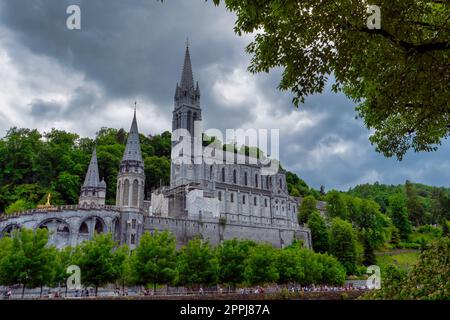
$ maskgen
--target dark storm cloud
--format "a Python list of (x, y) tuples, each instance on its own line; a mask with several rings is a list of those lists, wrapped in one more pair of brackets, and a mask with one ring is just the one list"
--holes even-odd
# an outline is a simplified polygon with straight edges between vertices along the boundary
[[(162, 4), (156, 1), (141, 0), (129, 2), (116, 0), (100, 1), (17, 0), (3, 2), (0, 21), (15, 33), (18, 38), (35, 53), (49, 56), (79, 72), (85, 73), (88, 79), (94, 81), (104, 89), (109, 98), (142, 95), (146, 96), (156, 104), (167, 105), (171, 103), (176, 83), (179, 79), (183, 60), (186, 37), (190, 37), (192, 45), (191, 50), (195, 76), (199, 81), (203, 92), (207, 92), (213, 79), (201, 77), (202, 69), (211, 64), (229, 63), (242, 58), (242, 48), (231, 41), (234, 37), (232, 29), (220, 30), (220, 24), (215, 30), (210, 27), (223, 19), (223, 11), (208, 3), (201, 1), (196, 5), (186, 1), (167, 1)], [(67, 16), (65, 12), (69, 4), (80, 4), (82, 16), (82, 31), (69, 31), (65, 26)], [(204, 98), (204, 103), (214, 108), (214, 102)], [(214, 33), (222, 30), (227, 36)], [(169, 114), (171, 110), (161, 110)]]
[(60, 104), (54, 101), (44, 101), (40, 99), (35, 99), (30, 103), (32, 116), (36, 118), (40, 118), (53, 119), (57, 117), (62, 107)]
[[(157, 107), (157, 111), (170, 119), (176, 82), (180, 79), (186, 37), (190, 37), (190, 48), (195, 80), (199, 81), (202, 97), (204, 128), (237, 128), (243, 125), (260, 125), (255, 118), (262, 113), (273, 120), (274, 127), (282, 116), (294, 117), (303, 110), (310, 115), (321, 116), (316, 124), (298, 132), (294, 131), (290, 125), (281, 125), (281, 159), (285, 167), (296, 172), (316, 189), (322, 184), (328, 188), (346, 188), (354, 184), (379, 180), (386, 183), (403, 183), (405, 179), (440, 185), (450, 185), (450, 145), (446, 141), (439, 152), (427, 154), (409, 154), (403, 162), (385, 158), (374, 151), (368, 140), (368, 132), (361, 120), (355, 120), (354, 105), (341, 94), (330, 93), (329, 85), (324, 94), (309, 97), (299, 111), (293, 111), (290, 93), (279, 92), (276, 88), (280, 78), (280, 70), (250, 77), (257, 96), (248, 95), (231, 107), (213, 92), (218, 80), (225, 81), (233, 71), (247, 66), (250, 58), (243, 52), (248, 40), (234, 36), (233, 29), (234, 16), (223, 8), (215, 8), (210, 1), (177, 1), (135, 0), (131, 1), (111, 0), (0, 0), (0, 29), (5, 28), (19, 45), (4, 44), (0, 35), (0, 47), (8, 52), (16, 69), (31, 79), (39, 72), (27, 56), (26, 50), (55, 62), (73, 73), (78, 73), (83, 77), (62, 103), (43, 98), (30, 100), (30, 116), (38, 120), (42, 117), (55, 121), (63, 119), (78, 125), (90, 114), (99, 113), (110, 101), (133, 101), (137, 97), (143, 97)], [(72, 4), (80, 4), (82, 16), (82, 31), (69, 31), (66, 27), (66, 7)], [(272, 108), (256, 107), (259, 99)], [(7, 122), (5, 115), (0, 114), (0, 121)], [(237, 94), (245, 96), (245, 89)]]

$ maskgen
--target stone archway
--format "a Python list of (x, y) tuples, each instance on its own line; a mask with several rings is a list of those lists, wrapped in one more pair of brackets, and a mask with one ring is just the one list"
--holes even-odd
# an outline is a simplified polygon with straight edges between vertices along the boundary
[(49, 218), (51, 219), (46, 219), (40, 223), (38, 225), (36, 229), (47, 229), (49, 233), (49, 244), (54, 246), (60, 248), (70, 245), (70, 239), (71, 233), (70, 226), (67, 222), (60, 218)]
[(93, 238), (94, 234), (99, 234), (104, 233), (108, 231), (107, 225), (103, 219), (97, 216), (90, 216), (81, 221), (78, 228), (78, 243), (79, 243), (85, 240), (89, 240)]
[(8, 225), (0, 232), (0, 238), (6, 237), (10, 237), (12, 232), (16, 230), (20, 230), (21, 229), (20, 225), (16, 224), (17, 223), (13, 223)]

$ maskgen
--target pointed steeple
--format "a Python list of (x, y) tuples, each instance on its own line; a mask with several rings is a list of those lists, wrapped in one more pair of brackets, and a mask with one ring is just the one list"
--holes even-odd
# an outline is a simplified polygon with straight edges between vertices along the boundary
[(186, 47), (184, 63), (182, 73), (180, 85), (180, 88), (186, 90), (190, 90), (194, 88), (194, 84), (192, 68), (189, 49), (189, 44), (187, 43)]
[(94, 147), (91, 159), (85, 179), (83, 186), (84, 187), (98, 187), (100, 182), (99, 175), (98, 165), (96, 152), (96, 148)]
[(134, 114), (134, 115), (132, 123), (128, 137), (126, 148), (123, 157), (122, 161), (134, 161), (143, 162), (141, 152), (137, 122), (136, 117), (136, 109), (135, 107)]

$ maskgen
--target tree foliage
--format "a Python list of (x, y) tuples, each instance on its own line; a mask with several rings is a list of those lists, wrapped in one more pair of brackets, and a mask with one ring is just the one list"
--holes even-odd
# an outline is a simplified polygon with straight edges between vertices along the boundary
[(190, 286), (198, 284), (208, 285), (217, 283), (219, 267), (217, 258), (213, 249), (208, 242), (203, 241), (199, 237), (188, 242), (188, 244), (181, 249), (178, 258), (178, 283), (183, 285)]
[[(293, 101), (296, 106), (309, 95), (322, 92), (329, 77), (334, 78), (333, 91), (342, 91), (350, 98), (359, 103), (357, 110), (358, 116), (364, 119), (366, 126), (375, 132), (369, 139), (376, 146), (376, 150), (388, 157), (395, 156), (400, 160), (409, 149), (416, 151), (434, 151), (440, 140), (449, 136), (449, 98), (450, 25), (448, 21), (450, 6), (447, 1), (379, 0), (377, 4), (381, 10), (381, 28), (369, 28), (368, 23), (367, 3), (346, 0), (326, 1), (304, 1), (290, 0), (256, 1), (224, 0), (226, 7), (237, 15), (235, 31), (238, 35), (255, 32), (255, 37), (245, 50), (253, 56), (249, 68), (251, 72), (267, 72), (271, 69), (281, 67), (283, 71), (279, 89), (292, 91), (294, 95)], [(221, 0), (212, 0), (217, 5)]]
[(177, 270), (176, 269), (177, 260), (176, 251), (176, 239), (172, 234), (166, 231), (162, 232), (155, 231), (153, 234), (146, 232), (141, 237), (139, 246), (133, 251), (130, 262), (130, 269), (134, 283), (142, 285), (153, 284), (155, 288), (157, 284), (167, 284), (172, 283), (175, 279)]
[(420, 254), (418, 263), (407, 273), (392, 266), (388, 269), (380, 290), (375, 290), (367, 294), (365, 298), (370, 299), (409, 299), (416, 300), (420, 299), (429, 300), (446, 300), (450, 299), (450, 238), (441, 238), (428, 244), (424, 251)]
[(333, 218), (337, 217), (343, 219), (347, 219), (348, 217), (348, 213), (346, 204), (344, 198), (343, 194), (335, 190), (331, 190), (333, 191), (328, 192), (326, 196), (327, 205), (326, 206), (326, 210), (329, 217)]
[(326, 253), (329, 249), (329, 232), (325, 221), (317, 211), (314, 211), (309, 217), (307, 224), (311, 232), (311, 237), (314, 251), (321, 253)]
[(118, 278), (123, 256), (122, 253), (119, 258), (116, 255), (116, 244), (113, 240), (111, 234), (95, 234), (92, 240), (83, 242), (78, 248), (78, 252), (75, 255), (74, 262), (81, 268), (81, 276), (83, 284), (95, 286), (96, 294), (98, 287), (109, 283), (114, 283)]
[(408, 240), (409, 235), (412, 231), (411, 225), (408, 218), (408, 214), (406, 206), (406, 201), (405, 197), (401, 194), (390, 196), (389, 201), (389, 206), (388, 213), (391, 219), (394, 226), (395, 226), (399, 233), (400, 238), (405, 241)]
[(0, 240), (0, 252), (2, 256), (0, 259), (0, 283), (8, 285), (22, 284), (23, 287), (22, 296), (24, 291), (25, 287), (35, 288), (51, 283), (52, 278), (53, 258), (53, 250), (47, 247), (48, 237), (48, 233), (47, 229), (38, 229), (35, 231), (28, 229), (22, 229), (20, 230), (15, 230), (12, 235), (12, 240), (7, 237)]
[(245, 267), (244, 261), (248, 257), (250, 249), (256, 245), (252, 241), (232, 239), (223, 241), (217, 249), (217, 254), (219, 265), (219, 281), (222, 283), (234, 286), (238, 284), (244, 283), (245, 279), (244, 275)]
[(355, 231), (350, 223), (339, 218), (334, 218), (332, 221), (330, 233), (330, 250), (331, 254), (335, 256), (342, 264), (345, 268), (348, 274), (355, 273), (358, 260), (357, 243), (357, 239)]
[(317, 204), (316, 199), (312, 196), (306, 196), (306, 197), (302, 199), (302, 201), (298, 210), (298, 219), (299, 223), (303, 224), (307, 222), (309, 218), (312, 213), (318, 211), (317, 208)]

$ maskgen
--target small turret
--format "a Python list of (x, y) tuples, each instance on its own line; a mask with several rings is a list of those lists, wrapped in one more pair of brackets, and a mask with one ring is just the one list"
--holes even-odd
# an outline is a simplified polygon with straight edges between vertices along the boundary
[(106, 191), (106, 183), (103, 179), (100, 183), (99, 175), (98, 164), (96, 152), (96, 148), (94, 148), (83, 186), (82, 186), (80, 195), (79, 200), (79, 205), (84, 207), (89, 206), (100, 206), (105, 205)]

